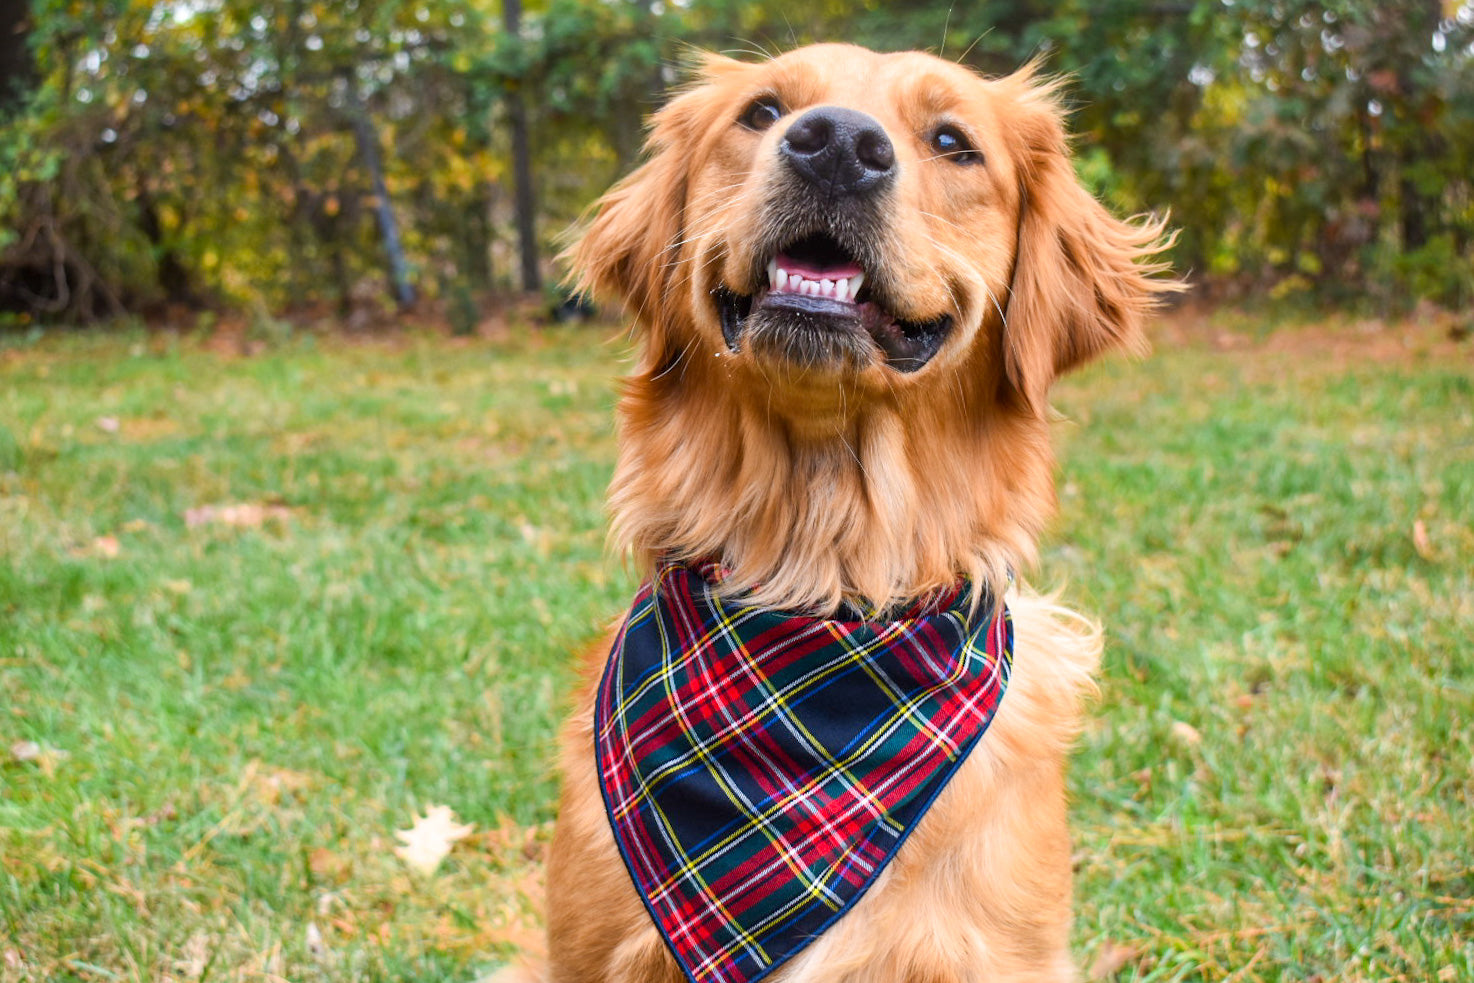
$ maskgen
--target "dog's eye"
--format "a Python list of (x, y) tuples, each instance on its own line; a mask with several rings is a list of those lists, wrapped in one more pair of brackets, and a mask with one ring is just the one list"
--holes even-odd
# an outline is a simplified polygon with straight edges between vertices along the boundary
[(762, 97), (751, 103), (743, 112), (739, 118), (739, 123), (748, 129), (760, 132), (766, 130), (779, 120), (784, 114), (781, 106), (776, 99), (769, 97)]
[(943, 125), (934, 130), (930, 139), (930, 145), (937, 156), (946, 156), (952, 163), (963, 164), (979, 164), (983, 162), (983, 156), (955, 126)]

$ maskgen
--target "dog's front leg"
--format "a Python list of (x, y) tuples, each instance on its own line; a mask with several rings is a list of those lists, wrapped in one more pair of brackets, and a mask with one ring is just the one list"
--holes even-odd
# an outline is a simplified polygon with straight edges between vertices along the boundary
[[(551, 983), (681, 983), (684, 977), (639, 899), (615, 844), (604, 808), (596, 776), (592, 731), (592, 688), (581, 695), (578, 710), (563, 734), (563, 794), (547, 867), (547, 916), (549, 955), (546, 978)], [(599, 653), (609, 650), (605, 643)]]

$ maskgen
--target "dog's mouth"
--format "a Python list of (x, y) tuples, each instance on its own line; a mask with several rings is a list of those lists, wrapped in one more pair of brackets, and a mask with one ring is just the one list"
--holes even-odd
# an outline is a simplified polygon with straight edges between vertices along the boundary
[(714, 293), (724, 337), (733, 353), (747, 347), (810, 366), (835, 362), (864, 365), (878, 348), (888, 366), (905, 373), (919, 370), (937, 353), (952, 327), (950, 314), (923, 321), (906, 320), (896, 315), (876, 277), (831, 234), (810, 234), (780, 247), (767, 260), (762, 271), (751, 277), (757, 288), (744, 295), (719, 284)]

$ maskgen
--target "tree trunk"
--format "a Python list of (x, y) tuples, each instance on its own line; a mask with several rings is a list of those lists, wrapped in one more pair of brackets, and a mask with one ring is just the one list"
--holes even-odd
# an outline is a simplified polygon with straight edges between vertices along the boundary
[(1438, 195), (1423, 192), (1412, 173), (1422, 162), (1440, 157), (1442, 149), (1440, 135), (1429, 126), (1426, 110), (1433, 96), (1423, 84), (1418, 72), (1423, 56), (1442, 17), (1441, 0), (1418, 0), (1398, 26), (1405, 34), (1392, 46), (1398, 60), (1396, 70), (1398, 97), (1403, 118), (1400, 122), (1406, 128), (1399, 152), (1399, 216), (1404, 250), (1416, 250), (1426, 245), (1438, 220)]
[(415, 290), (410, 280), (407, 263), (403, 250), (397, 222), (393, 211), (382, 166), (377, 134), (359, 95), (356, 82), (351, 74), (344, 74), (351, 119), (360, 156), (368, 170), (375, 199), (374, 211), (384, 246), (394, 299), (402, 310), (415, 303)]
[(166, 302), (194, 309), (203, 306), (190, 270), (183, 262), (166, 235), (157, 205), (147, 187), (140, 183), (136, 192), (140, 229), (148, 239), (156, 257), (156, 269), (157, 281)]
[[(513, 80), (507, 92), (507, 104), (510, 125), (514, 175), (514, 205), (519, 238), (521, 285), (523, 292), (532, 293), (541, 290), (541, 282), (535, 224), (535, 196), (531, 167), (527, 118), (523, 86), (524, 79)], [(520, 36), (521, 0), (503, 0), (503, 19), (506, 32), (515, 42)]]
[(464, 221), (464, 265), (462, 269), (462, 277), (471, 289), (477, 291), (489, 291), (493, 285), (493, 271), (491, 263), (491, 226), (490, 217), (492, 194), (490, 182), (482, 180), (477, 182)]
[[(464, 258), (460, 265), (462, 278), (473, 291), (486, 292), (492, 290), (494, 285), (491, 251), (493, 234), (492, 211), (495, 189), (491, 181), (483, 176), (475, 182), (463, 221)], [(467, 78), (464, 93), (467, 118), (467, 150), (470, 155), (490, 150), (492, 133), (490, 126), (490, 100), (488, 90)]]
[(35, 68), (28, 44), (28, 38), (31, 28), (29, 0), (0, 0), (0, 119), (18, 107), (35, 84)]

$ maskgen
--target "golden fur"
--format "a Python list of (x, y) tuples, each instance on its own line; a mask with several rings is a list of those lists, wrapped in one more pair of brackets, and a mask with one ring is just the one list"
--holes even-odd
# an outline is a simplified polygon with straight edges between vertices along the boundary
[[(878, 54), (848, 46), (822, 44), (755, 65), (709, 56), (697, 81), (655, 116), (647, 162), (604, 197), (572, 257), (585, 288), (626, 301), (637, 323), (641, 355), (619, 403), (620, 453), (611, 491), (614, 537), (647, 570), (658, 556), (720, 557), (733, 571), (726, 582), (774, 606), (825, 613), (845, 600), (880, 610), (968, 577), (1001, 590), (1008, 571), (1026, 568), (1054, 503), (1047, 392), (1055, 376), (1105, 351), (1143, 349), (1142, 320), (1173, 282), (1155, 276), (1163, 226), (1114, 220), (1075, 180), (1054, 88), (1028, 70), (993, 81), (922, 53)], [(1084, 619), (1026, 591), (1010, 595), (1017, 640), (1014, 678), (992, 727), (880, 880), (844, 918), (772, 977), (790, 983), (942, 983), (1067, 980), (1075, 975), (1067, 949), (1071, 885), (1063, 768), (1100, 650), (1099, 633)], [(824, 104), (862, 110), (879, 122), (893, 143), (898, 177), (865, 244), (898, 324), (950, 317), (946, 339), (922, 369), (900, 372), (861, 336), (837, 358), (752, 330), (739, 346), (728, 343), (712, 298), (721, 290), (750, 293), (784, 186), (776, 147), (797, 113)], [(514, 972), (560, 983), (679, 983), (681, 975), (633, 890), (603, 814), (592, 754), (590, 682), (564, 735), (564, 794), (548, 869), (548, 962)], [(979, 167), (946, 160), (927, 141), (940, 118), (956, 125), (983, 156)], [(764, 131), (735, 123), (758, 97), (776, 100), (785, 116)], [(609, 651), (607, 639), (587, 654), (592, 674)]]

